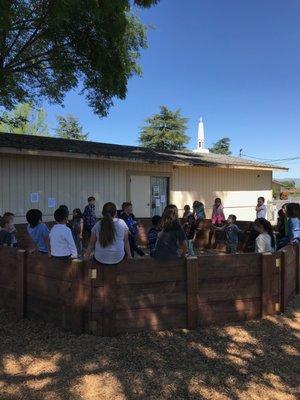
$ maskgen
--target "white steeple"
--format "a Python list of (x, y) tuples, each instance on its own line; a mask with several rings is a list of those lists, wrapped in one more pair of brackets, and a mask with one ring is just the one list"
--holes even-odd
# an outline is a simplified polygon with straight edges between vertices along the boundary
[(202, 117), (199, 119), (198, 129), (197, 148), (193, 151), (196, 152), (207, 153), (210, 151), (207, 149), (205, 149), (205, 140), (204, 125)]

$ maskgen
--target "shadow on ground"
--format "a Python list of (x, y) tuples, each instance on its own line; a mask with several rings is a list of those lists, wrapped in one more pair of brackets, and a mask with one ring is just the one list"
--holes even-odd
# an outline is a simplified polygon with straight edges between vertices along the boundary
[(0, 400), (84, 400), (161, 399), (165, 400), (184, 399), (226, 399), (235, 400), (239, 399), (288, 400), (296, 399), (299, 388), (300, 366), (299, 355), (300, 321), (299, 314), (292, 308), (287, 315), (247, 323), (202, 329), (195, 331), (180, 330), (148, 334), (124, 335), (118, 338), (99, 338), (87, 335), (76, 336), (36, 321), (14, 321), (13, 316), (5, 311), (0, 312)]

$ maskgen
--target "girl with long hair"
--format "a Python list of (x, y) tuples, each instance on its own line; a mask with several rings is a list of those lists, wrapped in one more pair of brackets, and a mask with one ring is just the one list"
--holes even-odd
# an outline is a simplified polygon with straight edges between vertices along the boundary
[(101, 221), (97, 222), (92, 229), (91, 238), (84, 257), (85, 260), (89, 260), (92, 252), (94, 249), (94, 257), (99, 263), (111, 265), (120, 263), (125, 258), (125, 252), (128, 259), (132, 258), (130, 248), (128, 237), (128, 228), (125, 222), (121, 219), (117, 218), (117, 209), (115, 203), (108, 202), (103, 207), (102, 213), (103, 217)]
[(271, 252), (275, 250), (275, 237), (273, 231), (273, 229), (270, 223), (270, 222), (263, 218), (258, 218), (255, 223), (255, 227), (256, 229), (259, 233), (258, 237), (256, 238), (255, 247), (255, 251), (260, 253), (267, 252)]
[(83, 228), (84, 226), (83, 215), (80, 209), (78, 208), (77, 208), (73, 210), (73, 217), (71, 222), (72, 232), (75, 243), (78, 253), (78, 257), (82, 257), (83, 241)]
[(178, 208), (174, 205), (168, 205), (165, 209), (162, 215), (161, 226), (162, 230), (159, 234), (153, 254), (154, 258), (165, 261), (175, 259), (181, 256), (186, 254), (187, 250), (187, 239), (185, 234), (180, 224), (178, 217)]

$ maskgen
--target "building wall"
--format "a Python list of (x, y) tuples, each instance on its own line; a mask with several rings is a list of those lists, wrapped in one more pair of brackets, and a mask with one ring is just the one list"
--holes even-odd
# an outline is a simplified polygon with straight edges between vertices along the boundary
[[(255, 215), (253, 210), (258, 196), (262, 195), (271, 200), (272, 194), (271, 187), (272, 173), (268, 171), (260, 171), (195, 167), (174, 167), (167, 165), (148, 164), (95, 160), (88, 160), (77, 158), (62, 158), (21, 155), (8, 155), (0, 154), (0, 214), (10, 210), (16, 214), (18, 222), (23, 222), (27, 210), (31, 208), (40, 208), (44, 215), (44, 220), (51, 220), (54, 209), (48, 207), (48, 197), (55, 197), (58, 204), (67, 204), (71, 210), (76, 207), (84, 208), (88, 195), (96, 195), (99, 210), (106, 201), (114, 201), (119, 208), (123, 201), (130, 200), (127, 182), (129, 171), (135, 171), (149, 173), (164, 173), (170, 176), (170, 201), (178, 205), (180, 209), (197, 199), (205, 203), (209, 214), (214, 197), (222, 197), (226, 213), (235, 213), (239, 219), (253, 219)], [(30, 194), (39, 192), (39, 202), (32, 204), (30, 200)]]

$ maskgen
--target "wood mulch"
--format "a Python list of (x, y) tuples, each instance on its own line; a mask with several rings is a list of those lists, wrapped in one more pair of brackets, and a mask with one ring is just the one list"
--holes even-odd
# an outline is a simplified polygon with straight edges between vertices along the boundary
[(15, 322), (13, 315), (4, 310), (0, 311), (0, 400), (122, 400), (126, 399), (167, 400), (183, 399), (244, 400), (296, 400), (299, 393), (300, 377), (300, 310), (296, 311), (295, 302), (293, 307), (284, 315), (241, 324), (233, 324), (220, 327), (211, 327), (194, 331), (182, 330), (147, 334), (124, 335), (117, 338), (103, 338), (86, 335), (78, 336), (64, 332), (42, 322), (24, 320)]

